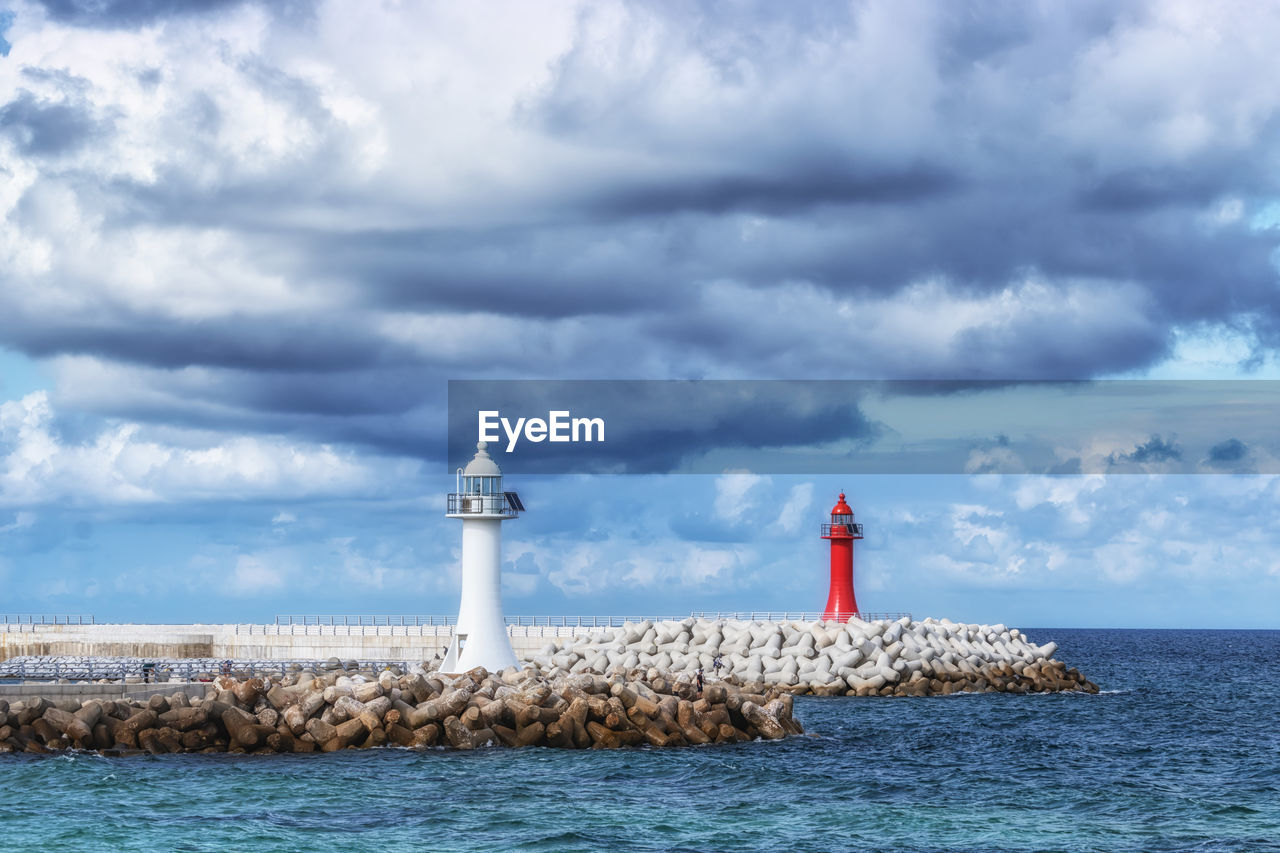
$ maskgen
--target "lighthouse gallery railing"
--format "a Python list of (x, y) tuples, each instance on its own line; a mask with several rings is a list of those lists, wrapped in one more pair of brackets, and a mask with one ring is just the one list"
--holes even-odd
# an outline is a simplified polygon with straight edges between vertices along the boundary
[(464, 515), (471, 514), (489, 516), (516, 517), (519, 513), (505, 494), (449, 493), (447, 497), (447, 515)]

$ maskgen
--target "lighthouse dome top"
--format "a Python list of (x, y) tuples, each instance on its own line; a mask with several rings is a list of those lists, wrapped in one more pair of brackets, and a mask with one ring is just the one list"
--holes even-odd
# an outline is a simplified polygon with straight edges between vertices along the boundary
[(501, 471), (498, 465), (489, 455), (486, 442), (480, 440), (477, 444), (477, 452), (474, 457), (466, 466), (463, 472), (463, 476), (501, 476)]
[(839, 515), (852, 515), (853, 512), (850, 506), (845, 502), (845, 493), (841, 492), (839, 495), (838, 503), (834, 506), (831, 512), (832, 516)]

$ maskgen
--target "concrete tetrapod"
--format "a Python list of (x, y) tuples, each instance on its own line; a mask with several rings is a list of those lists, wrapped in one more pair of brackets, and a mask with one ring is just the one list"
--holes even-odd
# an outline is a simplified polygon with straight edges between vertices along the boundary
[(689, 680), (638, 671), (609, 678), (583, 673), (547, 678), (531, 668), (491, 674), (479, 668), (458, 676), (417, 673), (367, 683), (336, 674), (292, 676), (276, 680), (222, 678), (209, 685), (204, 698), (152, 696), (146, 701), (58, 700), (75, 710), (67, 710), (41, 697), (4, 706), (0, 713), (0, 752), (45, 753), (68, 749), (94, 750), (109, 755), (208, 752), (270, 753), (324, 752), (389, 745), (406, 748), (445, 746), (465, 750), (491, 746), (607, 749), (643, 745), (668, 747), (779, 738), (804, 731), (793, 715), (790, 695), (778, 690), (747, 691), (729, 684), (709, 684), (701, 696)]
[(785, 622), (690, 619), (680, 621), (627, 623), (615, 629), (590, 629), (581, 635), (550, 640), (530, 662), (550, 678), (566, 673), (612, 675), (638, 668), (690, 679), (698, 669), (749, 690), (779, 689), (798, 694), (866, 696), (924, 696), (976, 691), (1017, 693), (1073, 691), (1096, 693), (1098, 688), (1076, 670), (1055, 659), (1057, 643), (1033, 644), (1019, 630), (1000, 625), (977, 625), (930, 619), (865, 622), (854, 617), (844, 622)]

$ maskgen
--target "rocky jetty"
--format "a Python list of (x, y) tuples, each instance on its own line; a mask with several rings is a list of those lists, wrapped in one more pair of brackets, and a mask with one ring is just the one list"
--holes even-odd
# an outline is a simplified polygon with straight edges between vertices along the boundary
[(32, 699), (10, 704), (0, 699), (0, 752), (44, 753), (70, 749), (91, 750), (110, 755), (182, 753), (298, 753), (385, 746), (474, 748), (486, 746), (580, 748), (663, 747), (782, 738), (803, 730), (792, 714), (792, 696), (782, 691), (751, 692), (730, 684), (708, 684), (700, 692), (688, 677), (675, 679), (654, 671), (610, 677), (584, 673), (545, 676), (530, 668), (495, 674), (478, 669), (453, 677), (419, 671), (399, 676), (388, 670), (375, 677), (304, 672), (280, 678), (219, 678), (205, 688), (204, 698), (191, 699), (186, 692), (152, 696), (146, 701), (112, 700)]
[(924, 696), (971, 692), (1040, 693), (1066, 691), (1098, 692), (1098, 687), (1076, 670), (1055, 659), (1057, 644), (1034, 645), (1019, 630), (1000, 625), (980, 625), (930, 619), (865, 622), (854, 617), (845, 622), (780, 622), (692, 619), (630, 623), (586, 636), (552, 640), (531, 660), (544, 674), (595, 673), (608, 676), (640, 668), (652, 668), (679, 676), (697, 672), (752, 691), (783, 690), (796, 694), (867, 696)]

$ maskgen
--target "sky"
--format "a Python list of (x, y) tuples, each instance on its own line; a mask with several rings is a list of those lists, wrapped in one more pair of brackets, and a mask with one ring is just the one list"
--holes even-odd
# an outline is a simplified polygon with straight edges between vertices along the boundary
[[(925, 437), (937, 430), (944, 380), (1014, 384), (1043, 380), (1250, 380), (1280, 380), (1280, 112), (1280, 7), (1253, 3), (804, 2), (262, 3), (245, 0), (0, 0), (0, 614), (90, 613), (101, 622), (271, 621), (277, 614), (451, 614), (458, 608), (460, 523), (442, 516), (458, 460), (448, 453), (450, 380), (916, 380), (912, 394), (844, 409), (754, 406), (749, 440), (756, 449), (853, 443), (887, 423)], [(1216, 403), (1187, 403), (1176, 423), (1126, 422), (1064, 452), (1058, 433), (1013, 428), (1027, 412), (989, 396), (955, 471), (775, 464), (746, 473), (731, 458), (701, 474), (676, 474), (689, 455), (735, 442), (735, 423), (676, 433), (642, 473), (523, 472), (509, 477), (529, 511), (504, 527), (504, 597), (508, 615), (686, 615), (692, 611), (819, 610), (825, 602), (827, 559), (817, 528), (843, 489), (868, 533), (857, 552), (857, 595), (863, 608), (1022, 626), (1280, 627), (1280, 446), (1267, 421), (1239, 428)], [(1019, 465), (1032, 438), (1059, 464)], [(681, 413), (695, 424), (711, 403)]]

